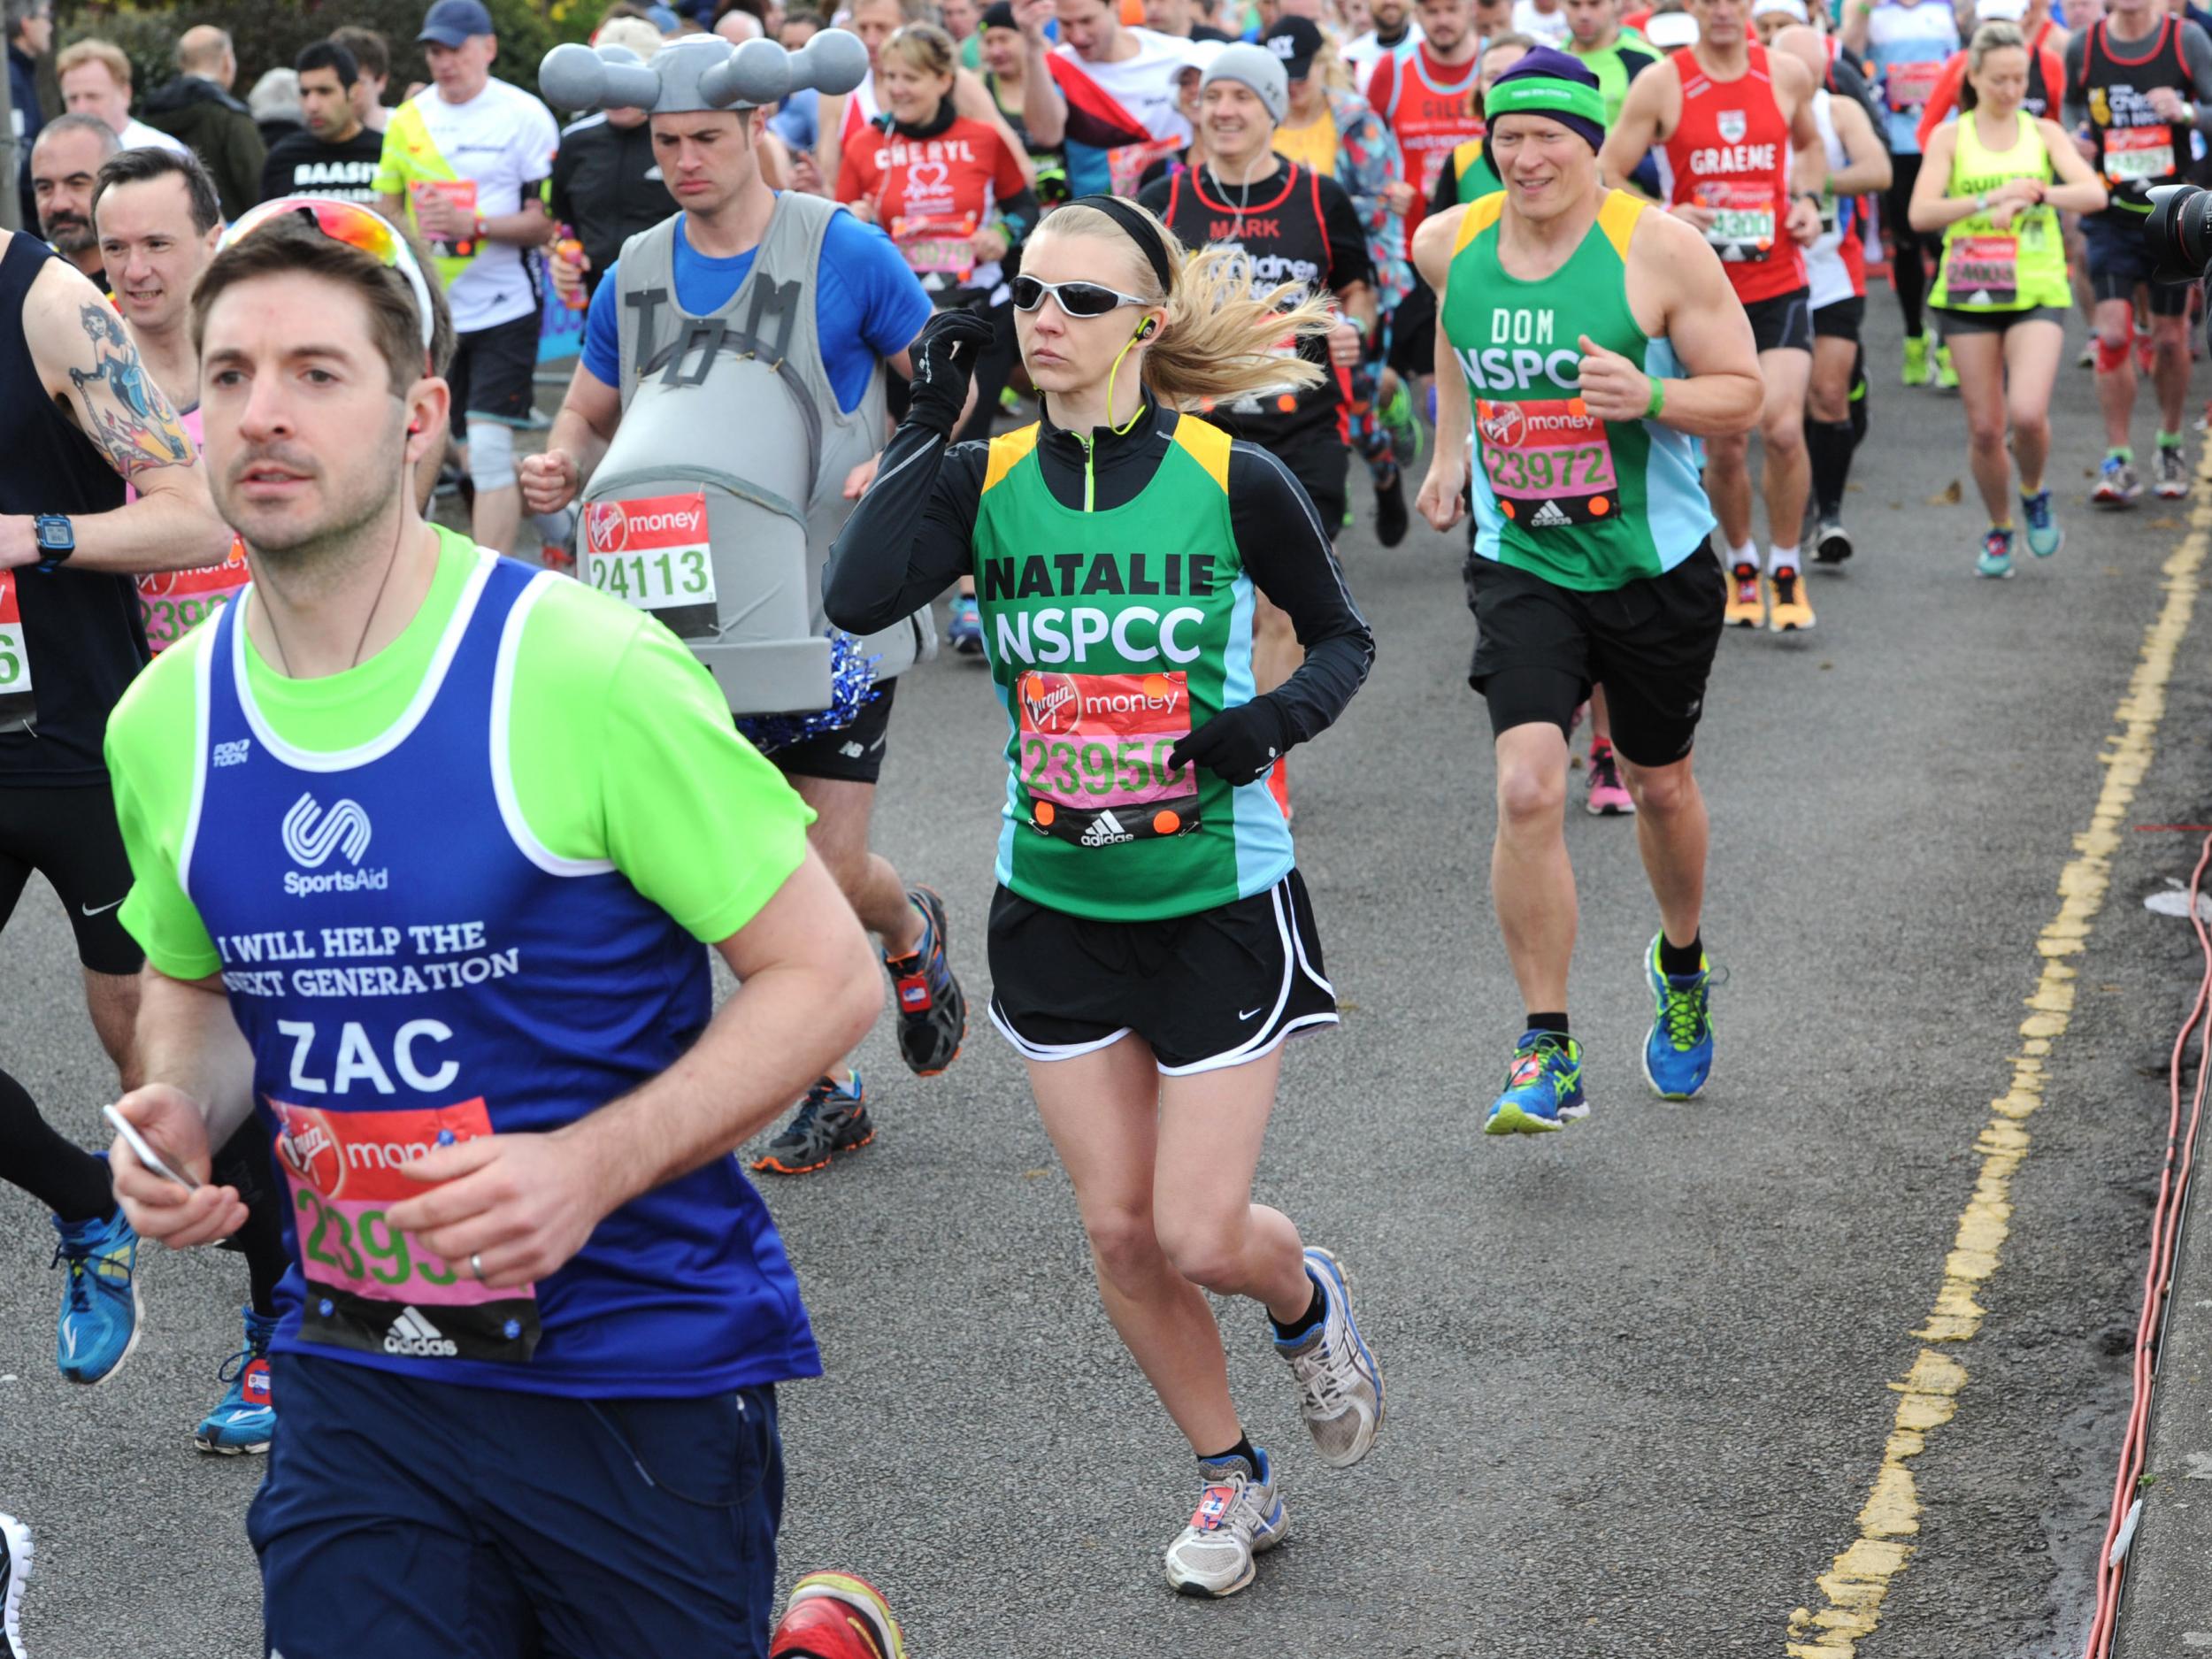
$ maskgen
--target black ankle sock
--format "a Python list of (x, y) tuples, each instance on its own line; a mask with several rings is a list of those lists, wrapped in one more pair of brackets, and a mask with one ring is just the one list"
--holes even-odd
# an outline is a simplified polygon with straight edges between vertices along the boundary
[(1240, 1433), (1239, 1441), (1226, 1451), (1200, 1458), (1202, 1463), (1216, 1463), (1235, 1457), (1243, 1457), (1256, 1474), (1262, 1463), (1258, 1454), (1247, 1435)]
[(1270, 1322), (1278, 1339), (1286, 1341), (1294, 1340), (1310, 1333), (1320, 1325), (1325, 1315), (1326, 1306), (1324, 1292), (1317, 1282), (1312, 1281), (1310, 1273), (1309, 1279), (1312, 1286), (1312, 1296), (1307, 1310), (1294, 1322), (1288, 1325), (1277, 1321), (1270, 1314)]
[(1570, 1035), (1569, 1016), (1563, 1011), (1530, 1012), (1526, 1017), (1525, 1025), (1525, 1031), (1551, 1033), (1563, 1038)]
[(1659, 943), (1659, 964), (1662, 973), (1671, 977), (1693, 975), (1702, 971), (1703, 956), (1701, 934), (1686, 946), (1677, 948), (1662, 933)]

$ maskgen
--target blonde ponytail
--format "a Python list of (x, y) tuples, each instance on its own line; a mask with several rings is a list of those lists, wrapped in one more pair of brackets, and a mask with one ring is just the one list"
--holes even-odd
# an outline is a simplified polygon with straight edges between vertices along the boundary
[[(1166, 309), (1165, 323), (1141, 358), (1143, 381), (1163, 403), (1174, 407), (1230, 400), (1248, 394), (1313, 386), (1326, 377), (1321, 366), (1299, 357), (1276, 355), (1274, 348), (1287, 340), (1325, 336), (1339, 319), (1328, 294), (1288, 282), (1258, 293), (1250, 257), (1240, 248), (1208, 248), (1191, 254), (1154, 213), (1131, 203), (1158, 230), (1174, 280), (1171, 290), (1164, 294), (1148, 259), (1136, 261), (1140, 275), (1130, 293)], [(1130, 245), (1129, 234), (1100, 210), (1074, 203), (1052, 211), (1039, 234), (1093, 236)]]

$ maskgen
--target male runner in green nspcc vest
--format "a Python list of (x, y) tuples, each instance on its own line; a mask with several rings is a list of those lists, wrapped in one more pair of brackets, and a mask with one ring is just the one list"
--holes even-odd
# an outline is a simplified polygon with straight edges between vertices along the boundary
[(1709, 827), (1690, 754), (1722, 623), (1723, 578), (1706, 541), (1716, 522), (1700, 483), (1701, 437), (1747, 432), (1763, 396), (1752, 330), (1717, 257), (1695, 229), (1602, 182), (1597, 164), (1605, 105), (1594, 73), (1568, 54), (1540, 47), (1498, 81), (1486, 99), (1491, 156), (1505, 190), (1428, 219), (1416, 237), (1415, 259), (1440, 296), (1437, 449), (1418, 506), (1440, 531), (1458, 521), (1471, 426), (1481, 453), (1471, 485), (1476, 520), (1466, 582), (1480, 633), (1470, 680), (1486, 698), (1496, 743), (1499, 812), (1493, 864), (1493, 897), (1528, 1015), (1503, 1093), (1489, 1110), (1487, 1133), (1545, 1133), (1586, 1113), (1580, 1056), (1565, 1010), (1578, 903), (1563, 833), (1568, 734), (1578, 703), (1602, 681), (1610, 703), (1613, 740), (1636, 804), (1639, 841), (1663, 924), (1644, 961), (1658, 1009), (1643, 1057), (1647, 1080), (1668, 1099), (1694, 1095), (1710, 1072), (1712, 1038), (1700, 924)]

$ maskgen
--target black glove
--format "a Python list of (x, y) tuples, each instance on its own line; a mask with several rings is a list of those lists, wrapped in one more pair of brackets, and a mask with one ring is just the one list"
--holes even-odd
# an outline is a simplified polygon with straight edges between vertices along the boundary
[(1223, 710), (1179, 741), (1168, 757), (1171, 768), (1179, 768), (1187, 763), (1201, 764), (1234, 786), (1248, 785), (1264, 776), (1289, 745), (1288, 724), (1271, 697), (1263, 695), (1243, 704)]
[(933, 316), (910, 349), (914, 372), (906, 424), (918, 425), (949, 438), (959, 420), (976, 362), (995, 339), (995, 326), (987, 318), (963, 307), (941, 311)]

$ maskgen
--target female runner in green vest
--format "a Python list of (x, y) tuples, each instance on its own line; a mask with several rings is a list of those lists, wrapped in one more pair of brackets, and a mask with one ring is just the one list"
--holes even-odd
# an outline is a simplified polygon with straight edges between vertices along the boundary
[[(1090, 196), (1053, 211), (1032, 236), (1012, 289), (1019, 344), (1047, 418), (987, 442), (946, 447), (989, 325), (964, 312), (941, 312), (916, 343), (913, 405), (831, 556), (825, 606), (839, 625), (931, 601), (966, 572), (977, 579), (988, 664), (1009, 725), (990, 951), (994, 1021), (1026, 1061), (1039, 1110), (1073, 1182), (1107, 1312), (1201, 1461), (1202, 1501), (1165, 1557), (1169, 1580), (1186, 1594), (1225, 1596), (1252, 1581), (1254, 1555), (1280, 1540), (1287, 1525), (1275, 1467), (1248, 1440), (1233, 1401), (1208, 1290), (1263, 1302), (1323, 1462), (1341, 1466), (1363, 1457), (1383, 1420), (1383, 1379), (1353, 1322), (1346, 1278), (1330, 1252), (1305, 1245), (1289, 1218), (1250, 1197), (1286, 1037), (1337, 1018), (1287, 826), (1263, 780), (1278, 756), (1333, 722), (1364, 678), (1373, 650), (1310, 501), (1276, 457), (1179, 409), (1316, 376), (1294, 345), (1333, 326), (1325, 302), (1290, 288), (1256, 295), (1248, 260), (1233, 247), (1188, 255), (1153, 215), (1119, 198)], [(1251, 664), (1253, 608), (1262, 593), (1288, 613), (1307, 657), (1284, 685), (1256, 695)]]
[(2049, 446), (2048, 408), (2063, 345), (2063, 323), (2070, 296), (2058, 211), (2089, 213), (2104, 208), (2106, 188), (2056, 121), (2031, 118), (2019, 107), (2027, 90), (2029, 56), (2021, 30), (2008, 22), (1989, 22), (1978, 27), (1970, 46), (1960, 119), (1932, 134), (1909, 206), (1915, 230), (1944, 233), (1938, 277), (1928, 303), (1938, 311), (1959, 381), (1969, 430), (1971, 468), (1991, 518), (1976, 564), (1980, 576), (2002, 579), (2013, 575), (2014, 530), (2008, 500), (2008, 423), (2030, 551), (2040, 557), (2057, 553), (2063, 539), (2043, 475)]

